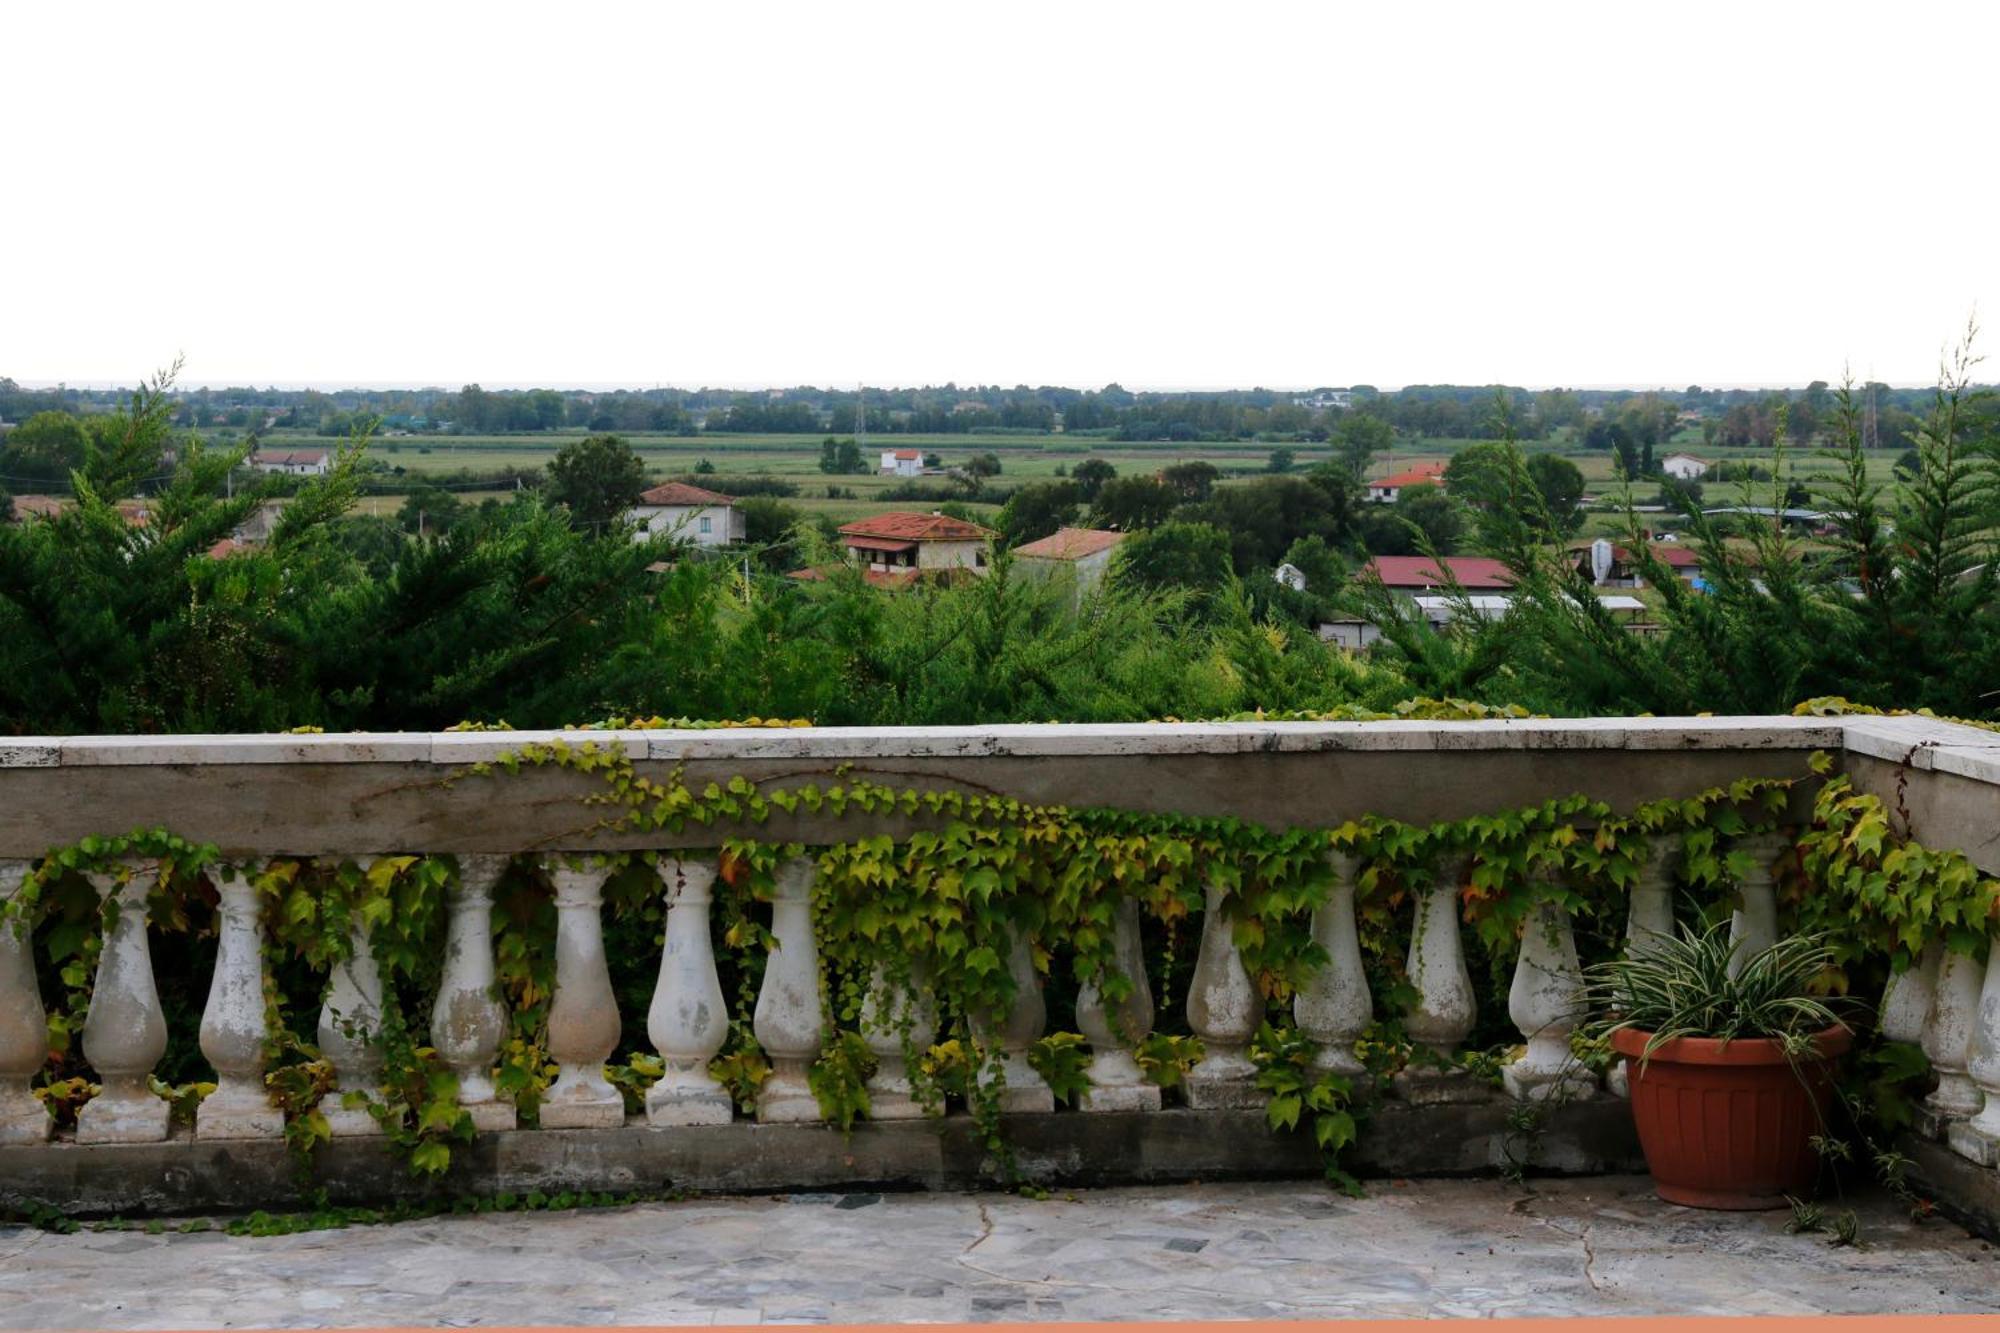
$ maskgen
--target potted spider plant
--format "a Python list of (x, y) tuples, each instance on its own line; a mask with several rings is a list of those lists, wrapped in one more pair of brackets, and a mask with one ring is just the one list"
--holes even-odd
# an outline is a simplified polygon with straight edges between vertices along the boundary
[(1817, 1170), (1816, 1137), (1824, 1133), (1824, 1113), (1832, 1097), (1835, 1064), (1851, 1043), (1851, 1034), (1830, 1003), (1809, 993), (1809, 984), (1833, 962), (1830, 951), (1817, 936), (1792, 936), (1749, 954), (1732, 947), (1726, 922), (1706, 930), (1651, 936), (1643, 949), (1592, 968), (1586, 992), (1592, 1011), (1606, 1015), (1589, 1027), (1626, 1061), (1632, 1110), (1644, 1155), (1660, 1197), (1674, 1203), (1713, 1209), (1772, 1209), (1809, 1190)]

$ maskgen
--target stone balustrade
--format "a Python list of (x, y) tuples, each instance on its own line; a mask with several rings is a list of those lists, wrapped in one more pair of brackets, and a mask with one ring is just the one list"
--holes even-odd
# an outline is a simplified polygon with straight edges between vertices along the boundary
[[(267, 977), (250, 866), (264, 856), (351, 856), (366, 847), (451, 856), (444, 958), (425, 1037), (457, 1079), (458, 1097), (481, 1134), (605, 1130), (690, 1133), (740, 1118), (711, 1069), (731, 1027), (710, 917), (725, 829), (610, 830), (577, 816), (589, 781), (572, 772), (528, 772), (503, 780), (437, 780), (551, 735), (85, 738), (0, 743), (0, 904), (15, 895), (43, 848), (154, 825), (217, 846), (218, 943), (198, 1040), (217, 1082), (190, 1129), (194, 1141), (279, 1139), (285, 1124), (263, 1094)], [(693, 786), (737, 776), (771, 787), (842, 777), (1015, 796), (1028, 801), (1233, 815), (1279, 827), (1327, 827), (1363, 814), (1438, 821), (1584, 791), (1619, 807), (1703, 790), (1743, 776), (1802, 777), (1809, 753), (1827, 751), (1863, 790), (1899, 791), (1919, 839), (1963, 850), (1990, 873), (2000, 861), (2000, 736), (1921, 719), (1750, 719), (1409, 723), (592, 733), (567, 738), (625, 750), (643, 777), (677, 773)], [(1134, 1056), (1158, 1023), (1137, 902), (1122, 901), (1113, 929), (1116, 961), (1132, 988), (1113, 1004), (1092, 979), (1076, 990), (1073, 1012), (1051, 1015), (1030, 940), (1013, 939), (1004, 962), (1015, 986), (1005, 1010), (967, 1015), (1005, 1116), (1048, 1115), (1056, 1099), (1028, 1055), (1051, 1025), (1078, 1030), (1089, 1048), (1079, 1113), (1152, 1116), (1179, 1101), (1191, 1112), (1257, 1111), (1266, 1100), (1248, 1050), (1268, 1007), (1247, 967), (1222, 890), (1210, 885), (1186, 984), (1184, 1025), (1203, 1045), (1183, 1087), (1164, 1097)], [(1454, 854), (1411, 876), (1403, 1031), (1418, 1050), (1388, 1094), (1414, 1107), (1522, 1099), (1570, 1104), (1604, 1090), (1570, 1052), (1583, 979), (1571, 920), (1544, 902), (1525, 922), (1506, 1011), (1523, 1044), (1496, 1091), (1456, 1059), (1478, 1016), (1459, 910), (1471, 863)], [(169, 1139), (169, 1106), (148, 1085), (169, 1039), (150, 952), (146, 904), (155, 868), (135, 860), (91, 874), (110, 910), (81, 1048), (102, 1089), (82, 1107), (68, 1151)], [(1891, 1037), (1920, 1043), (1938, 1073), (1922, 1132), (1985, 1166), (2000, 1160), (2000, 969), (1935, 945), (1884, 994), (1880, 1020)], [(750, 1026), (770, 1068), (746, 1117), (768, 1125), (821, 1119), (809, 1073), (832, 1029), (812, 915), (815, 861), (805, 854), (777, 866)], [(531, 1132), (493, 1080), (509, 1021), (495, 981), (494, 890), (505, 872), (524, 867), (552, 885), (556, 925), (546, 1052), (556, 1071)], [(625, 1028), (602, 927), (607, 852), (653, 850), (665, 917), (644, 1030), (664, 1069), (635, 1117), (604, 1072)], [(1359, 1075), (1357, 1044), (1384, 1008), (1365, 967), (1355, 909), (1358, 859), (1333, 853), (1330, 891), (1309, 925), (1327, 960), (1294, 994), (1291, 1011), (1323, 1071)], [(379, 1081), (384, 979), (360, 921), (326, 980), (316, 1039), (335, 1076), (322, 1108), (335, 1138), (380, 1136), (384, 1127), (363, 1097)], [(925, 1122), (942, 1109), (917, 1097), (907, 1059), (936, 1038), (939, 1012), (923, 959), (875, 967), (856, 1027), (878, 1063), (868, 1086), (872, 1120)], [(0, 927), (0, 1146), (45, 1144), (54, 1121), (28, 1089), (45, 1056), (45, 1014), (29, 938)], [(1739, 882), (1731, 936), (1748, 948), (1770, 943), (1780, 926), (1771, 868), (1789, 849), (1780, 833), (1742, 840), (1752, 868)], [(1640, 951), (1673, 927), (1674, 839), (1651, 848), (1630, 894), (1624, 947)], [(812, 847), (857, 835), (790, 811), (754, 836)], [(906, 810), (870, 821), (894, 838), (925, 825)]]

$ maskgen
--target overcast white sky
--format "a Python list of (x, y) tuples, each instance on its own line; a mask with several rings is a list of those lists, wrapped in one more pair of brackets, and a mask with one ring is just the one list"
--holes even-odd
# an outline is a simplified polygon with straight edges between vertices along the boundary
[(2000, 4), (1444, 4), (375, 4), (15, 5), (0, 28), (0, 113), (10, 159), (0, 211), (0, 373), (26, 381), (129, 381), (185, 351), (187, 383), (782, 384), (1046, 383), (1166, 387), (1504, 381), (1537, 385), (1798, 383), (1842, 373), (1927, 383), (1943, 343), (2000, 294), (1991, 80)]

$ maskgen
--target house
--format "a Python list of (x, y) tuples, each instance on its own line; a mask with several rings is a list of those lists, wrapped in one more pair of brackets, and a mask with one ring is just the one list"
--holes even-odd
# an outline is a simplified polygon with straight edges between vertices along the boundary
[(922, 474), (922, 452), (917, 450), (886, 450), (881, 452), (880, 474), (914, 477)]
[(1358, 578), (1379, 577), (1388, 590), (1412, 594), (1434, 592), (1454, 581), (1467, 592), (1503, 592), (1513, 587), (1513, 575), (1502, 561), (1485, 557), (1447, 556), (1435, 561), (1429, 556), (1375, 556), (1359, 571)]
[[(1606, 538), (1599, 538), (1571, 549), (1580, 572), (1587, 574), (1597, 586), (1638, 588), (1644, 586), (1644, 580), (1629, 549)], [(1652, 555), (1669, 568), (1678, 579), (1693, 586), (1700, 586), (1701, 564), (1698, 553), (1685, 545), (1673, 542), (1654, 542), (1650, 548)]]
[(331, 458), (326, 450), (273, 451), (260, 449), (251, 455), (249, 461), (252, 467), (261, 472), (309, 476), (324, 475), (331, 470)]
[(983, 576), (988, 564), (988, 548), (995, 533), (985, 527), (937, 513), (891, 512), (842, 526), (838, 532), (852, 559), (867, 571), (893, 575), (917, 574), (962, 570)]
[(1446, 464), (1442, 462), (1422, 463), (1409, 470), (1367, 482), (1367, 500), (1376, 503), (1395, 503), (1403, 489), (1423, 485), (1443, 486)]
[(1693, 455), (1681, 452), (1667, 455), (1660, 463), (1662, 473), (1683, 480), (1698, 480), (1712, 467), (1708, 462)]
[(32, 518), (50, 519), (60, 514), (65, 506), (62, 500), (54, 496), (39, 494), (22, 494), (13, 497), (12, 513), (15, 522), (24, 522)]
[(625, 516), (636, 528), (635, 541), (661, 535), (696, 546), (718, 547), (745, 540), (745, 518), (735, 507), (735, 498), (679, 482), (670, 482), (642, 492), (636, 505)]
[(1080, 591), (1094, 587), (1101, 582), (1108, 570), (1116, 547), (1126, 534), (1119, 532), (1084, 528), (1064, 527), (1049, 536), (1013, 549), (1013, 554), (1023, 572), (1032, 576), (1045, 577), (1065, 568), (1073, 570)]

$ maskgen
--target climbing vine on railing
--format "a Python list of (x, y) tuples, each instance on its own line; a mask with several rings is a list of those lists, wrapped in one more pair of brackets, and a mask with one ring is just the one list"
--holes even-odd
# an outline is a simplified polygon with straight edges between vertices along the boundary
[[(997, 1093), (998, 1050), (979, 1025), (1011, 1004), (1017, 983), (1006, 962), (1015, 940), (1028, 940), (1034, 969), (1064, 993), (1089, 983), (1115, 1008), (1138, 980), (1121, 973), (1113, 945), (1120, 904), (1135, 901), (1160, 947), (1147, 953), (1155, 993), (1165, 999), (1186, 961), (1179, 937), (1211, 886), (1220, 891), (1240, 953), (1273, 1018), (1252, 1046), (1274, 1128), (1309, 1127), (1336, 1181), (1374, 1083), (1409, 1057), (1399, 1015), (1413, 995), (1402, 969), (1409, 900), (1441, 863), (1469, 867), (1459, 889), (1462, 917), (1499, 970), (1539, 905), (1556, 904), (1598, 941), (1615, 935), (1616, 911), (1656, 838), (1680, 841), (1684, 883), (1703, 904), (1717, 903), (1750, 866), (1729, 840), (1773, 825), (1786, 809), (1791, 779), (1759, 778), (1621, 813), (1581, 795), (1428, 827), (1370, 818), (1329, 829), (1273, 829), (1233, 819), (1049, 806), (954, 790), (896, 789), (838, 770), (831, 781), (765, 787), (742, 776), (700, 786), (640, 772), (621, 742), (532, 741), (443, 778), (448, 786), (550, 767), (592, 779), (579, 825), (559, 841), (570, 849), (601, 833), (686, 835), (709, 829), (720, 859), (712, 916), (731, 1014), (729, 1039), (710, 1069), (745, 1110), (770, 1072), (750, 1021), (771, 933), (759, 918), (781, 864), (805, 849), (753, 835), (776, 816), (801, 812), (858, 824), (856, 837), (816, 849), (812, 912), (821, 965), (825, 1034), (809, 1083), (825, 1117), (843, 1128), (871, 1113), (866, 1082), (877, 1059), (863, 1022), (871, 989), (930, 998), (936, 1030), (920, 1042), (909, 1003), (886, 1016), (919, 1102), (936, 1112), (957, 1101), (977, 1118), (996, 1157), (1007, 1160)], [(439, 977), (450, 857), (391, 855), (370, 860), (276, 858), (244, 868), (264, 900), (267, 941), (267, 1086), (302, 1154), (328, 1137), (322, 1107), (334, 1077), (311, 1032), (323, 979), (365, 932), (383, 975), (380, 1087), (345, 1095), (370, 1109), (415, 1172), (441, 1173), (473, 1132), (450, 1071), (420, 1036)], [(1848, 961), (1883, 952), (1905, 956), (1938, 929), (1983, 939), (1997, 889), (1958, 858), (1892, 836), (1884, 810), (1833, 777), (1824, 782), (1787, 895), (1803, 926), (1830, 931)], [(41, 1095), (70, 1111), (89, 1093), (71, 1038), (83, 1020), (105, 909), (82, 875), (151, 860), (161, 869), (148, 914), (156, 932), (202, 935), (214, 929), (203, 876), (216, 852), (152, 831), (51, 851), (0, 919), (34, 930), (62, 985), (50, 1011), (51, 1053)], [(529, 1125), (553, 1076), (546, 1031), (555, 984), (556, 911), (544, 876), (524, 859), (495, 888), (494, 965), (510, 1019), (494, 1082)], [(1357, 1046), (1371, 1073), (1358, 1081), (1316, 1071), (1311, 1043), (1284, 1018), (1287, 1002), (1326, 960), (1309, 927), (1332, 887), (1338, 857), (1352, 860), (1358, 933), (1381, 1019)], [(657, 959), (665, 905), (654, 852), (606, 853), (603, 915), (611, 957), (630, 961), (619, 985), (643, 988)], [(1082, 1038), (1057, 1031), (1038, 1042), (1029, 1059), (1063, 1102), (1086, 1094)], [(1138, 1046), (1148, 1080), (1173, 1088), (1202, 1053), (1194, 1037), (1163, 1030)], [(635, 1112), (662, 1068), (656, 1056), (635, 1053), (607, 1071)], [(619, 996), (630, 1051), (644, 993)], [(898, 838), (873, 831), (886, 818), (908, 826)]]

